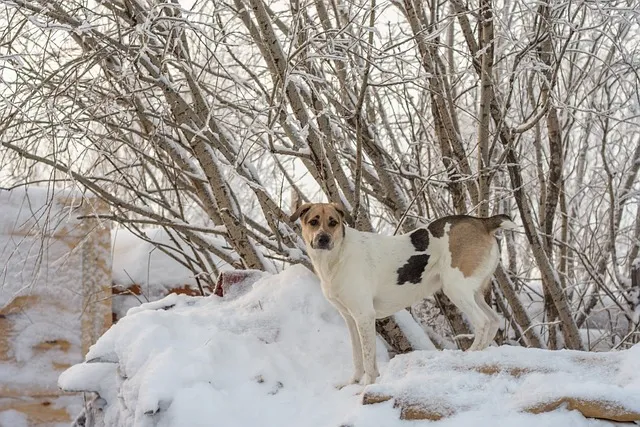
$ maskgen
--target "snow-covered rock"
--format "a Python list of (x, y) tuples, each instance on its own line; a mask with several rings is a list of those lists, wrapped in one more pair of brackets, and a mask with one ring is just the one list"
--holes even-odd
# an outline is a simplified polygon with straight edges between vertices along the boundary
[(580, 402), (588, 403), (589, 416), (608, 419), (635, 420), (640, 416), (640, 344), (628, 350), (617, 352), (554, 351), (505, 346), (489, 348), (480, 352), (464, 352), (448, 350), (437, 352), (418, 351), (395, 357), (389, 364), (377, 383), (366, 388), (364, 402), (373, 403), (394, 399), (394, 405), (400, 408), (404, 417), (410, 419), (453, 417), (471, 412), (491, 414), (498, 419), (509, 413), (545, 412), (570, 401), (570, 406), (579, 406)]

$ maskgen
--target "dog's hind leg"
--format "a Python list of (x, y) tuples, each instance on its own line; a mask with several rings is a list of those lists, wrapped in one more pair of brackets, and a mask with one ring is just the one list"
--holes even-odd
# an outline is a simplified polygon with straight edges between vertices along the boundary
[(475, 293), (474, 300), (475, 298), (476, 302), (484, 312), (489, 319), (489, 323), (484, 331), (483, 342), (483, 349), (489, 346), (495, 337), (500, 325), (500, 318), (496, 312), (487, 304), (483, 297), (483, 293), (479, 291)]
[(481, 306), (476, 298), (477, 293), (482, 297), (479, 291), (480, 286), (475, 286), (467, 280), (462, 280), (462, 282), (452, 286), (450, 283), (444, 283), (443, 291), (449, 298), (467, 317), (474, 329), (474, 341), (468, 350), (481, 350), (485, 348), (489, 345), (485, 338), (490, 332), (492, 320)]

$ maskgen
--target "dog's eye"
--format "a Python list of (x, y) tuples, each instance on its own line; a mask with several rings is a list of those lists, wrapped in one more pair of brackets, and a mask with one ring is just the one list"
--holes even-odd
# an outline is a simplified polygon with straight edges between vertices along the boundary
[(332, 220), (329, 221), (329, 225), (330, 227), (334, 227), (339, 224), (338, 223), (337, 221), (332, 219)]
[(308, 224), (312, 226), (316, 226), (318, 225), (318, 221), (317, 219), (313, 219), (309, 221)]

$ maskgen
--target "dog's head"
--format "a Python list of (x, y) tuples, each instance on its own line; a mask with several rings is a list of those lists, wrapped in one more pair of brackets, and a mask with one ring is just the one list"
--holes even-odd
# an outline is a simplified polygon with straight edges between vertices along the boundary
[(289, 219), (293, 222), (300, 218), (302, 229), (302, 235), (308, 247), (315, 250), (331, 250), (336, 247), (341, 243), (345, 233), (344, 222), (348, 215), (342, 206), (335, 203), (309, 203), (301, 205)]

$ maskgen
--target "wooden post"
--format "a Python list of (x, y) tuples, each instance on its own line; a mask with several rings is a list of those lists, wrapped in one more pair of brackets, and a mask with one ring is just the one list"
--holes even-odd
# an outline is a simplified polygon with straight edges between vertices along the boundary
[[(111, 234), (108, 222), (94, 217), (83, 219), (83, 229), (87, 237), (82, 245), (82, 275), (83, 309), (81, 319), (81, 331), (82, 354), (86, 355), (91, 345), (110, 327), (112, 322), (111, 275)], [(91, 206), (84, 205), (85, 217), (93, 214), (107, 212), (107, 207), (104, 202), (100, 201)]]

